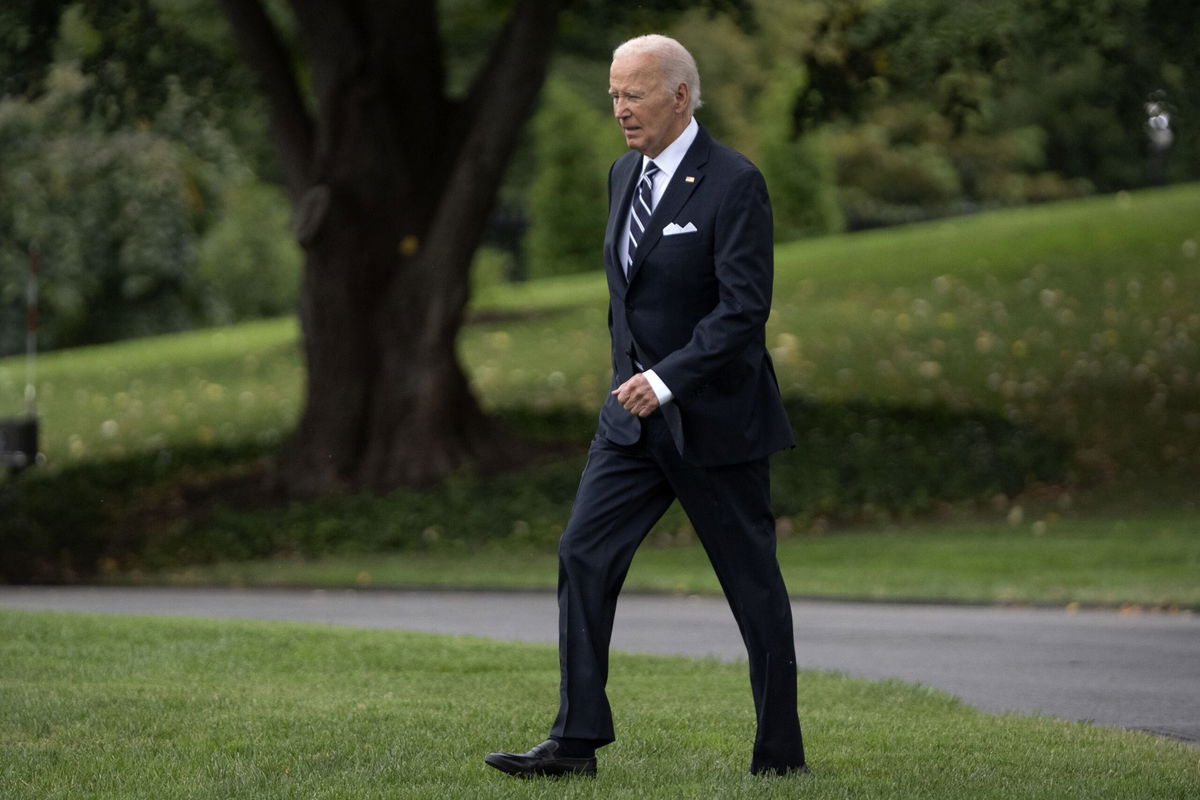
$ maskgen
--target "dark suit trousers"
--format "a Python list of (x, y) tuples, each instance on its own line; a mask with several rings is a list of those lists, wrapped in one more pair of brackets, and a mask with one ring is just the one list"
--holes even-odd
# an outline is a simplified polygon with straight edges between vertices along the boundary
[(553, 737), (591, 740), (599, 746), (614, 741), (612, 713), (605, 691), (608, 671), (608, 652), (618, 595), (638, 545), (675, 498), (679, 499), (707, 553), (732, 610), (748, 652), (751, 687), (758, 721), (751, 769), (788, 769), (805, 763), (797, 710), (795, 653), (790, 605), (776, 557), (767, 459), (715, 469), (684, 463), (659, 412), (643, 420), (641, 440), (630, 446), (617, 445), (599, 436), (592, 443), (570, 519), (559, 545), (560, 710), (550, 733)]

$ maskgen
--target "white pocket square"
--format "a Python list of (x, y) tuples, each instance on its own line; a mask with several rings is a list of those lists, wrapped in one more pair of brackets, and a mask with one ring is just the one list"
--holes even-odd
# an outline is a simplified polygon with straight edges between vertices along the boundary
[(666, 236), (697, 232), (697, 229), (693, 223), (689, 222), (683, 226), (679, 226), (676, 222), (672, 222), (663, 228), (662, 235)]

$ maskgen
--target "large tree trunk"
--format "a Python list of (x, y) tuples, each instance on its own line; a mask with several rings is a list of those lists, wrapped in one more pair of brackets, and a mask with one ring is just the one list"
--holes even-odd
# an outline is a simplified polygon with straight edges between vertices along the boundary
[(298, 237), (307, 254), (300, 313), (307, 370), (305, 405), (297, 430), (280, 456), (280, 486), (293, 495), (311, 495), (346, 487), (381, 490), (404, 484), (432, 483), (470, 462), (500, 457), (500, 435), (480, 409), (455, 352), (468, 298), (469, 266), (515, 143), (543, 82), (557, 15), (556, 2), (520, 0), (465, 99), (455, 102), (443, 95), (443, 67), (434, 0), (398, 3), (393, 0), (291, 0), (311, 72), (316, 109), (310, 116), (291, 70), (286, 51), (261, 6), (245, 0), (221, 0), (248, 61), (258, 71), (270, 102), (272, 134), (277, 143), (295, 208)]
[[(419, 250), (407, 257), (398, 250), (394, 224), (344, 219), (331, 209), (327, 230), (309, 247), (301, 313), (304, 351), (307, 365), (306, 402), (299, 424), (279, 463), (283, 485), (292, 493), (313, 494), (341, 486), (382, 489), (402, 484), (433, 482), (469, 461), (498, 457), (496, 435), (477, 404), (457, 359), (455, 344), (465, 305), (469, 259), (429, 264), (437, 254)], [(357, 274), (357, 280), (345, 281), (346, 274)]]

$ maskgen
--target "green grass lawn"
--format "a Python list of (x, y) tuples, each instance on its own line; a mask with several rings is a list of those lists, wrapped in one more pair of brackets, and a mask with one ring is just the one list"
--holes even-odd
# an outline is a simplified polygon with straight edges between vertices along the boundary
[[(887, 529), (858, 529), (830, 534), (793, 534), (781, 539), (778, 552), (787, 585), (792, 595), (850, 598), (938, 600), (980, 602), (1200, 608), (1200, 513), (1115, 520), (1040, 520), (1018, 524), (977, 522), (939, 524)], [(557, 585), (557, 561), (553, 552), (510, 544), (463, 548), (440, 548), (388, 554), (333, 556), (316, 559), (285, 558), (199, 565), (150, 575), (117, 574), (112, 580), (186, 585), (452, 587), (552, 589)], [(695, 544), (643, 547), (636, 556), (626, 588), (662, 592), (720, 594), (719, 586), (701, 547)]]
[[(798, 535), (782, 549), (796, 564), (796, 593), (1195, 605), (1196, 477), (1200, 462), (1200, 184), (992, 213), (779, 246), (775, 300), (767, 337), (802, 442), (776, 461), (775, 509)], [(208, 573), (320, 582), (337, 573), (382, 582), (447, 582), (487, 574), (489, 584), (529, 581), (535, 566), (550, 562), (609, 374), (603, 277), (593, 273), (524, 284), (481, 286), (472, 305), (479, 321), (464, 328), (459, 350), (483, 403), (526, 435), (564, 442), (581, 455), (495, 480), (464, 474), (438, 492), (403, 492), (249, 509), (237, 504), (237, 477), (252, 474), (293, 425), (299, 407), (302, 368), (291, 318), (43, 355), (38, 370), (46, 465), (16, 482), (0, 483), (0, 514), (37, 530), (28, 543), (52, 562), (71, 551), (77, 564), (48, 570), (57, 575), (154, 573), (184, 563), (270, 560)], [(648, 549), (632, 579), (654, 588), (707, 590), (712, 584), (697, 550)], [(0, 359), (0, 411), (19, 411), (24, 363)], [(676, 512), (653, 534), (653, 543), (688, 541), (687, 525)], [(925, 524), (947, 506), (975, 523)], [(980, 430), (989, 435), (984, 470), (972, 473)], [(507, 570), (482, 541), (515, 553)], [(1020, 505), (1025, 511), (1022, 525), (1000, 524)], [(804, 535), (832, 521), (832, 534)], [(301, 563), (333, 555), (338, 562)]]
[(1191, 798), (1200, 793), (1200, 760), (1194, 747), (1145, 734), (1015, 715), (988, 716), (939, 691), (895, 682), (870, 682), (827, 673), (800, 674), (801, 712), (813, 774), (782, 779), (746, 775), (755, 721), (743, 664), (614, 654), (610, 695), (617, 714), (618, 742), (603, 750), (596, 779), (519, 781), (484, 766), (482, 756), (492, 749), (523, 749), (543, 738), (557, 699), (557, 658), (552, 648), (465, 638), (291, 624), (103, 616), (0, 611), (0, 788), (6, 800), (69, 798), (255, 798), (776, 798), (916, 797), (927, 798)]

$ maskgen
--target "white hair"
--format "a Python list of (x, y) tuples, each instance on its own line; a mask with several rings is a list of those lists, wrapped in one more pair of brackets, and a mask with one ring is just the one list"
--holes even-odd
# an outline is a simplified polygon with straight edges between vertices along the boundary
[(693, 114), (702, 105), (700, 79), (696, 62), (688, 50), (676, 40), (659, 34), (648, 34), (630, 39), (617, 47), (613, 53), (613, 60), (623, 56), (650, 54), (658, 58), (660, 69), (663, 76), (665, 89), (673, 94), (681, 83), (687, 85), (689, 92), (689, 114)]

